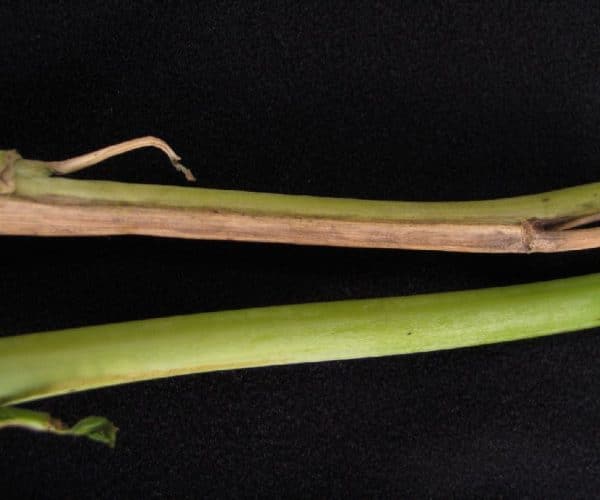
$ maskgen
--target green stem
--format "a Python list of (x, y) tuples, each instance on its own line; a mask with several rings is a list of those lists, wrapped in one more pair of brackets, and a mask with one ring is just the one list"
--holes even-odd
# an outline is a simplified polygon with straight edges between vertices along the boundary
[(335, 218), (346, 220), (374, 220), (420, 222), (505, 223), (518, 223), (528, 219), (572, 218), (600, 212), (600, 182), (538, 194), (490, 200), (451, 202), (425, 202), (385, 201), (293, 195), (187, 187), (134, 184), (106, 181), (75, 180), (50, 176), (51, 172), (44, 163), (27, 160), (18, 160), (15, 165), (16, 179), (15, 195), (31, 199), (64, 198), (88, 203), (95, 202), (162, 207), (193, 208), (198, 209), (261, 215), (288, 215), (302, 217)]
[[(472, 346), (523, 339), (600, 326), (600, 273), (581, 277), (509, 287), (404, 297), (281, 306), (170, 317), (0, 338), (0, 406), (73, 392), (125, 383), (201, 372), (262, 366), (404, 354)], [(0, 427), (17, 427), (66, 435), (81, 436), (113, 446), (117, 428), (103, 417), (87, 417), (69, 429), (46, 413), (4, 406), (0, 408)]]
[(0, 338), (0, 405), (29, 401), (65, 393), (131, 382), (193, 373), (261, 366), (392, 355), (447, 349), (515, 340), (600, 326), (600, 273), (587, 276), (518, 286), (393, 298), (371, 299), (270, 307), (169, 317)]

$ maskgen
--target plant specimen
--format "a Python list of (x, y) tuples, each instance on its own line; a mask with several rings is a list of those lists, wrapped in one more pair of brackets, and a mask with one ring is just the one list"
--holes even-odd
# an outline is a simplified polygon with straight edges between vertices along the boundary
[(203, 372), (285, 364), (383, 356), (440, 350), (517, 340), (596, 327), (600, 325), (600, 273), (585, 276), (523, 285), (392, 298), (368, 299), (257, 308), (179, 316), (86, 327), (0, 338), (0, 427), (16, 426), (70, 435), (81, 435), (113, 445), (117, 429), (104, 417), (88, 417), (69, 429), (48, 414), (7, 406), (52, 396), (137, 381)]
[(194, 180), (192, 173), (179, 162), (179, 158), (165, 142), (155, 137), (142, 137), (64, 161), (50, 162), (23, 159), (15, 150), (0, 151), (0, 234), (53, 236), (135, 234), (172, 237), (272, 242), (317, 245), (438, 250), (469, 252), (519, 253), (568, 251), (600, 247), (600, 228), (594, 226), (600, 219), (600, 182), (543, 193), (502, 199), (459, 202), (420, 202), (380, 201), (250, 192), (240, 191), (71, 179), (63, 176), (102, 161), (114, 155), (149, 146), (161, 149), (190, 182)]

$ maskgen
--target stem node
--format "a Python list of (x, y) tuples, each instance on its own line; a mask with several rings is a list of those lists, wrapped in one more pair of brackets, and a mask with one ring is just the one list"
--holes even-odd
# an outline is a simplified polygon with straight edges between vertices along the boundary
[(5, 151), (0, 151), (0, 194), (12, 194), (16, 189), (16, 185), (14, 177), (15, 171), (15, 162), (21, 158), (21, 157), (16, 150), (9, 150)]

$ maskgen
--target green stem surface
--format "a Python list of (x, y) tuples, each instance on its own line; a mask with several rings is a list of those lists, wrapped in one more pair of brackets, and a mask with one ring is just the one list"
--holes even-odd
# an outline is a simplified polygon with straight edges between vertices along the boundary
[(137, 381), (194, 373), (251, 367), (404, 354), (503, 342), (600, 326), (600, 273), (587, 276), (525, 285), (394, 298), (371, 299), (270, 307), (187, 315), (0, 338), (0, 405), (33, 400), (65, 393)]
[(159, 207), (187, 208), (260, 215), (287, 215), (301, 217), (332, 218), (343, 220), (374, 220), (420, 222), (518, 223), (528, 219), (572, 218), (600, 212), (600, 182), (537, 194), (489, 200), (440, 202), (402, 201), (386, 201), (265, 193), (217, 189), (122, 183), (118, 182), (78, 180), (51, 176), (51, 172), (44, 163), (30, 160), (19, 160), (15, 166), (16, 196), (33, 199), (62, 199), (87, 203), (105, 203)]

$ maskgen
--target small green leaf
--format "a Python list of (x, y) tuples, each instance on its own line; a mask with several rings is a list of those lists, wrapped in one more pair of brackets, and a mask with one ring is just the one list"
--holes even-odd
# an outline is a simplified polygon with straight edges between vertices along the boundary
[(59, 420), (44, 412), (12, 407), (0, 407), (0, 429), (11, 427), (21, 428), (39, 432), (46, 432), (60, 435), (79, 436), (83, 436), (87, 438), (107, 445), (112, 448), (116, 445), (116, 434), (118, 430), (109, 420), (103, 417), (95, 416), (87, 417), (81, 420), (71, 427), (66, 426)]
[(79, 421), (68, 431), (70, 435), (79, 436), (85, 436), (92, 440), (100, 442), (107, 445), (112, 448), (115, 446), (116, 440), (116, 434), (118, 430), (108, 419), (98, 416), (89, 416)]

